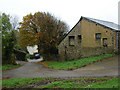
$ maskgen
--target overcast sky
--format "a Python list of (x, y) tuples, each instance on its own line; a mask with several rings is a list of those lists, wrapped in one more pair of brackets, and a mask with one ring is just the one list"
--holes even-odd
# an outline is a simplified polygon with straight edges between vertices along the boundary
[(66, 22), (70, 27), (70, 29), (77, 23), (81, 16), (89, 17), (98, 19), (103, 20), (109, 21), (111, 22), (118, 23), (118, 3), (120, 0), (0, 0), (0, 12), (4, 12), (11, 15), (15, 15), (19, 17), (19, 21), (22, 21), (22, 17), (27, 15), (28, 14), (32, 13), (33, 15), (36, 12), (40, 11), (45, 12), (49, 12), (59, 19)]

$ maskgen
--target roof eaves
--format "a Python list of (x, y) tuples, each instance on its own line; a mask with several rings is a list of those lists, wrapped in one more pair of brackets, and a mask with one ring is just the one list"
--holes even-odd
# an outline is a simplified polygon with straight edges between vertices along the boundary
[(70, 30), (60, 42), (59, 45), (67, 36), (77, 25), (82, 19), (82, 15), (80, 19), (77, 23), (76, 23), (74, 27)]
[(96, 22), (85, 17), (81, 16), (80, 20), (76, 23), (76, 24), (65, 36), (60, 42), (59, 45), (66, 37), (77, 25), (83, 18), (87, 20), (97, 24), (103, 26), (103, 27), (111, 29), (111, 30), (119, 32), (120, 30), (117, 30), (106, 26), (102, 24)]
[(106, 26), (104, 25), (91, 20), (85, 17), (82, 17), (85, 19), (92, 22), (102, 26), (106, 28), (108, 28), (114, 31), (120, 31)]

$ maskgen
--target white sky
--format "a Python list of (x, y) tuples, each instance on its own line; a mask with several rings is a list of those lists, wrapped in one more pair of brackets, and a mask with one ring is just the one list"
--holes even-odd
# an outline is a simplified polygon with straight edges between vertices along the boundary
[(118, 3), (120, 0), (0, 0), (0, 12), (4, 12), (6, 13), (14, 16), (15, 15), (19, 17), (19, 21), (22, 21), (22, 17), (27, 15), (28, 14), (32, 13), (33, 14), (38, 11), (47, 12), (49, 12), (59, 19), (66, 22), (70, 27), (70, 29), (77, 23), (81, 16), (89, 17), (103, 20), (110, 21), (116, 23), (118, 23)]

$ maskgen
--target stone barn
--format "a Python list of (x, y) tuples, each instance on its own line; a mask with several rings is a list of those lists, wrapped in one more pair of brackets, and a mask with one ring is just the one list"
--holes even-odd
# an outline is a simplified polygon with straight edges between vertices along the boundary
[(118, 45), (119, 41), (118, 39), (120, 30), (118, 29), (118, 25), (112, 22), (105, 21), (91, 18), (85, 17), (81, 17), (79, 21), (77, 23), (68, 33), (63, 39), (60, 43), (58, 47), (58, 51), (60, 58), (61, 61), (64, 61), (78, 59), (82, 57), (96, 56), (98, 55), (112, 53), (116, 52), (115, 53), (119, 51), (118, 48), (119, 48)]

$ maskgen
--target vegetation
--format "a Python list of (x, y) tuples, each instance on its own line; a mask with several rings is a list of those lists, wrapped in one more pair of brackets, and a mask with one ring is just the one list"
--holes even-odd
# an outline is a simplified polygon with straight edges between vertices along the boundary
[[(14, 34), (18, 31), (16, 30), (15, 29), (15, 25), (13, 25), (14, 24), (10, 22), (10, 16), (5, 14), (6, 13), (2, 13), (1, 17), (0, 15), (1, 18), (0, 18), (2, 22), (2, 61), (3, 59), (2, 63), (5, 64), (9, 64), (7, 63), (14, 64), (15, 64), (14, 56), (16, 56), (13, 54), (13, 50), (15, 43), (16, 45), (16, 34)], [(14, 28), (12, 27), (14, 26)]]
[(41, 82), (48, 80), (48, 79), (51, 80), (53, 78), (13, 78), (15, 79), (2, 80), (3, 89), (4, 88), (13, 88), (23, 86), (34, 83), (37, 83), (43, 81)]
[(17, 51), (21, 48), (19, 44), (18, 46), (18, 36), (19, 38), (18, 33), (19, 33), (17, 29), (18, 25), (18, 21), (17, 17), (13, 17), (4, 13), (3, 12), (0, 16), (0, 22), (1, 20), (0, 29), (2, 32), (2, 36), (0, 33), (1, 37), (0, 38), (2, 38), (2, 64), (16, 64), (15, 60), (17, 60), (15, 59), (21, 60), (21, 59), (15, 58), (15, 56), (20, 57), (21, 54), (22, 58), (21, 56), (22, 59), (25, 58), (25, 55), (27, 54), (20, 52)]
[(16, 56), (16, 59), (19, 60), (25, 61), (26, 59), (26, 52), (21, 50), (14, 49), (14, 52)]
[(20, 66), (20, 64), (15, 65), (11, 64), (5, 64), (4, 66), (3, 64), (1, 68), (0, 66), (0, 70), (4, 70), (2, 71), (12, 69)]
[[(0, 59), (1, 61), (2, 59), (2, 17), (1, 16), (2, 16), (0, 12)], [(1, 67), (1, 63), (0, 65)]]
[(26, 57), (28, 59), (34, 59), (34, 53), (33, 55), (27, 54)]
[(105, 78), (91, 78), (93, 77), (89, 78), (79, 78), (69, 79), (71, 78), (67, 79), (53, 78), (45, 78), (41, 77), (43, 78), (18, 78), (5, 80), (1, 81), (3, 82), (2, 86), (3, 84), (3, 88), (19, 88), (17, 87), (24, 88), (118, 88), (118, 78), (107, 77)]
[(93, 64), (91, 63), (96, 62), (100, 60), (105, 58), (114, 56), (116, 54), (103, 54), (105, 55), (95, 56), (84, 58), (83, 58), (71, 61), (58, 62), (56, 61), (45, 61), (41, 63), (45, 63), (46, 66), (54, 69), (65, 70), (70, 70), (78, 68), (85, 66), (89, 64)]
[(2, 61), (3, 59), (2, 63), (5, 64), (15, 64), (15, 61), (14, 48), (17, 42), (17, 32), (18, 34), (17, 27), (17, 18), (11, 17), (11, 16), (4, 13), (3, 12), (0, 16), (0, 20), (2, 23), (1, 24), (1, 28), (0, 28), (2, 31)]
[(93, 84), (86, 86), (86, 88), (101, 88), (102, 85), (102, 88), (118, 88), (118, 78), (112, 78), (114, 79), (110, 80), (100, 83), (102, 82), (95, 83), (91, 83)]
[(23, 47), (29, 46), (38, 45), (38, 49), (40, 53), (47, 61), (52, 55), (57, 54), (57, 50), (58, 46), (59, 43), (66, 34), (67, 32), (67, 25), (62, 21), (58, 20), (49, 13), (37, 12), (34, 15), (30, 14), (25, 16), (24, 18), (23, 16), (23, 20), (24, 21), (20, 22), (20, 26), (19, 31), (20, 31), (19, 36), (20, 37), (19, 40), (19, 44)]
[(118, 79), (116, 78), (112, 78), (114, 79), (110, 80), (107, 78), (83, 78), (81, 79), (73, 79), (60, 81), (56, 81), (49, 84), (45, 86), (40, 87), (42, 88), (118, 88)]

